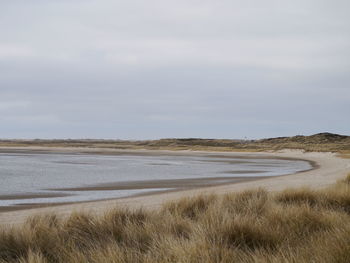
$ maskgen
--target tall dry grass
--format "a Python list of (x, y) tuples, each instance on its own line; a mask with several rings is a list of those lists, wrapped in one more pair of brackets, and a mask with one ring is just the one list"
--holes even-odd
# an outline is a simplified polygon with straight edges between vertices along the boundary
[(159, 211), (153, 212), (140, 210), (134, 211), (114, 209), (101, 216), (86, 214), (74, 213), (67, 219), (61, 219), (53, 215), (43, 215), (29, 219), (25, 225), (11, 228), (2, 228), (0, 232), (0, 262), (28, 262), (32, 263), (61, 262), (161, 262), (304, 262), (350, 262), (350, 176), (325, 190), (291, 189), (278, 193), (272, 194), (260, 189), (221, 196), (200, 196), (166, 204)]

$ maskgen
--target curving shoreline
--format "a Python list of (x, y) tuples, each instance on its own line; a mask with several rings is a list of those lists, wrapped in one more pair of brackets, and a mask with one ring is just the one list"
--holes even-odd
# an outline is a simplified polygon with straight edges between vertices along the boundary
[[(345, 176), (350, 170), (350, 160), (342, 159), (338, 157), (333, 153), (305, 153), (301, 151), (289, 150), (284, 150), (277, 152), (269, 152), (239, 153), (246, 158), (260, 155), (263, 157), (295, 159), (308, 161), (313, 165), (313, 169), (295, 174), (279, 176), (267, 178), (260, 178), (256, 180), (243, 181), (211, 186), (202, 186), (198, 188), (176, 191), (156, 193), (123, 198), (117, 199), (68, 204), (62, 205), (0, 213), (0, 222), (3, 224), (14, 224), (24, 222), (26, 217), (41, 213), (55, 213), (61, 216), (65, 216), (74, 211), (87, 211), (95, 213), (100, 213), (111, 207), (119, 206), (126, 207), (133, 209), (143, 208), (148, 209), (157, 209), (162, 203), (184, 197), (188, 197), (199, 194), (208, 194), (212, 193), (219, 194), (227, 193), (235, 191), (240, 191), (251, 188), (263, 187), (270, 191), (278, 191), (290, 187), (301, 187), (305, 186), (315, 188), (320, 188), (331, 184)], [(73, 153), (82, 152), (95, 153), (99, 150), (101, 154), (105, 152), (108, 154), (125, 154), (125, 151), (93, 149), (73, 149), (41, 148), (29, 149), (27, 146), (20, 149), (0, 149), (0, 152), (30, 152), (34, 151), (38, 153), (42, 152), (59, 153), (66, 152)], [(172, 154), (213, 154), (217, 155), (220, 152), (200, 152), (182, 151), (180, 152), (169, 152)], [(160, 151), (132, 150), (133, 153), (147, 154), (166, 153), (170, 151)], [(225, 151), (225, 155), (229, 156), (231, 154)]]

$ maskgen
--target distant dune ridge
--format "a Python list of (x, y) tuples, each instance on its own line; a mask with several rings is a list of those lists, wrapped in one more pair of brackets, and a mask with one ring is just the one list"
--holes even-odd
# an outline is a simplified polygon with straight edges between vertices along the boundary
[(309, 136), (305, 136), (299, 135), (291, 137), (281, 137), (265, 139), (260, 140), (260, 142), (270, 142), (274, 143), (289, 142), (310, 143), (335, 143), (342, 142), (349, 143), (350, 141), (350, 136), (335, 134), (326, 132), (324, 133), (320, 133)]
[(138, 141), (124, 140), (110, 140), (88, 139), (78, 139), (80, 140), (67, 139), (43, 140), (39, 139), (33, 140), (0, 140), (0, 147), (25, 146), (65, 147), (87, 147), (119, 149), (154, 149), (177, 150), (203, 150), (226, 151), (259, 151), (287, 149), (300, 149), (308, 151), (312, 151), (350, 152), (350, 136), (329, 133), (328, 132), (315, 134), (310, 136), (305, 136), (299, 135), (291, 137), (282, 137), (253, 140), (217, 139), (183, 138), (173, 138), (154, 140), (142, 140)]

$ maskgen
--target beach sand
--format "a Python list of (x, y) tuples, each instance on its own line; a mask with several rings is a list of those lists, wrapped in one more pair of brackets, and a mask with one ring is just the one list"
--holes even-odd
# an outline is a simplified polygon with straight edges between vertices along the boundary
[[(279, 191), (287, 188), (306, 187), (317, 189), (325, 187), (334, 183), (338, 180), (344, 178), (350, 171), (350, 159), (343, 159), (339, 157), (335, 153), (313, 152), (305, 152), (297, 150), (283, 150), (278, 152), (244, 153), (238, 153), (246, 158), (256, 158), (256, 156), (276, 158), (290, 158), (309, 161), (314, 165), (314, 169), (295, 174), (259, 179), (237, 181), (213, 186), (206, 186), (202, 184), (199, 188), (157, 193), (117, 199), (97, 201), (81, 203), (65, 204), (54, 206), (35, 208), (28, 206), (22, 208), (32, 208), (28, 209), (15, 211), (0, 211), (0, 224), (5, 225), (17, 224), (25, 222), (26, 218), (38, 214), (43, 214), (54, 213), (62, 217), (67, 216), (75, 211), (100, 214), (111, 208), (120, 207), (132, 209), (158, 209), (163, 203), (200, 194), (222, 194), (240, 191), (262, 187), (270, 191)], [(202, 154), (212, 154), (209, 152), (199, 152), (183, 151), (179, 152), (136, 150), (131, 151), (127, 150), (125, 151), (109, 149), (63, 148), (23, 147), (15, 148), (0, 148), (0, 152), (13, 153), (26, 153), (30, 152), (41, 153), (78, 153), (123, 154), (132, 152), (134, 154), (150, 155), (163, 153), (164, 154), (179, 154), (183, 155)], [(225, 156), (229, 156), (231, 153), (225, 152)], [(215, 152), (216, 156), (221, 153)]]

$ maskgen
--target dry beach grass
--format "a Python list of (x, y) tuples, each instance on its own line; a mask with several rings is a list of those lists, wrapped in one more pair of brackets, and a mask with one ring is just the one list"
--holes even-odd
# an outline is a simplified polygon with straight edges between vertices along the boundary
[(83, 213), (74, 213), (65, 220), (52, 214), (31, 217), (24, 225), (0, 230), (0, 262), (166, 262), (348, 262), (350, 255), (350, 176), (325, 189), (320, 190), (304, 189), (291, 189), (280, 192), (270, 193), (262, 189), (249, 190), (239, 193), (233, 193), (220, 196), (214, 195), (205, 195), (180, 200), (164, 204), (162, 208), (156, 211), (116, 209), (111, 209), (101, 216)]

